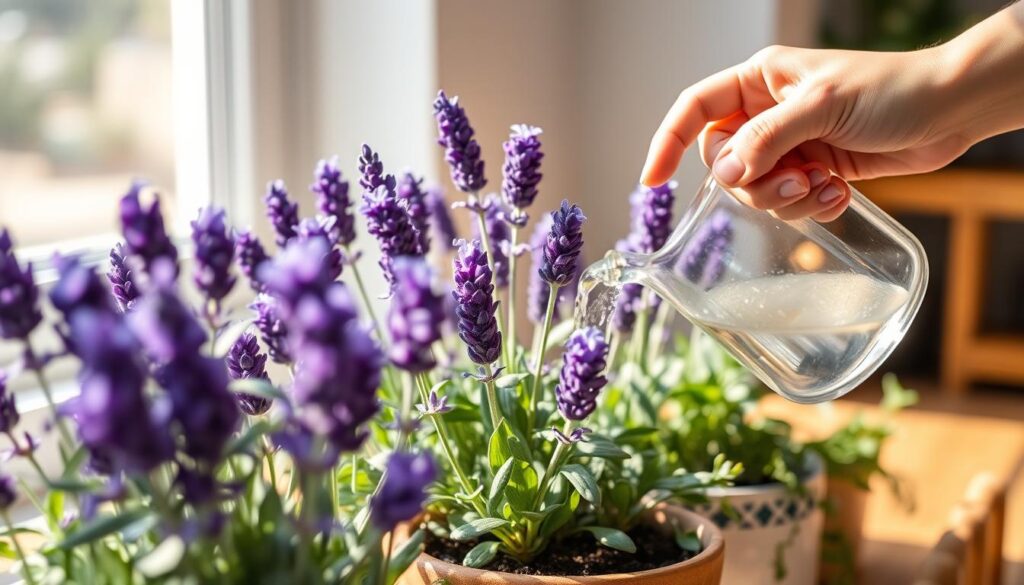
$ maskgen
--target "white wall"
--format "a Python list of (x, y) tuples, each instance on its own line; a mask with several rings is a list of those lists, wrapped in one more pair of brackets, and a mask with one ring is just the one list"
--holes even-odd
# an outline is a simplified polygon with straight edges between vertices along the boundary
[[(574, 0), (519, 0), (515, 2), (500, 0), (439, 0), (438, 5), (438, 84), (450, 95), (458, 95), (477, 133), (486, 163), (487, 191), (500, 191), (502, 158), (502, 142), (508, 138), (510, 124), (527, 123), (542, 127), (545, 156), (542, 169), (544, 174), (535, 215), (555, 205), (565, 197), (578, 202), (580, 189), (579, 173), (582, 150), (578, 144), (581, 111), (578, 106), (578, 56), (577, 51), (579, 4)], [(454, 197), (447, 170), (443, 169), (443, 184)], [(441, 149), (436, 147), (435, 160), (442, 166)], [(468, 225), (468, 217), (460, 217), (460, 225)]]
[[(584, 122), (581, 137), (583, 164), (581, 187), (582, 201), (591, 208), (587, 250), (590, 257), (597, 258), (628, 230), (626, 196), (636, 185), (651, 135), (680, 90), (708, 75), (743, 60), (758, 49), (774, 42), (776, 3), (723, 0), (715, 2), (680, 2), (672, 0), (634, 0), (626, 3), (613, 0), (585, 0), (581, 7), (581, 75), (579, 93)], [(677, 176), (680, 199), (693, 194), (706, 172), (695, 151), (689, 151)]]
[[(434, 181), (438, 178), (431, 102), (436, 91), (437, 24), (435, 0), (311, 0), (300, 2), (288, 0), (261, 0), (250, 5), (254, 8), (253, 31), (256, 150), (254, 166), (255, 182), (261, 191), (270, 179), (283, 178), (306, 216), (315, 213), (313, 197), (308, 190), (317, 160), (337, 154), (343, 172), (350, 182), (350, 195), (358, 202), (360, 197), (357, 164), (361, 143), (368, 143), (379, 152), (387, 172), (397, 174), (408, 167)], [(376, 242), (360, 227), (356, 247), (365, 253), (362, 272), (373, 298), (380, 297), (386, 288), (380, 271), (373, 268), (379, 255)], [(254, 221), (261, 236), (271, 237), (261, 209)]]
[[(482, 144), (489, 190), (500, 189), (503, 142), (512, 123), (528, 123), (544, 127), (544, 176), (534, 216), (554, 207), (564, 197), (581, 204), (588, 216), (586, 257), (593, 261), (628, 230), (628, 194), (636, 182), (651, 134), (679, 91), (708, 74), (735, 63), (778, 39), (805, 44), (816, 18), (816, 0), (686, 2), (672, 0), (361, 0), (270, 1), (254, 3), (255, 166), (255, 185), (283, 176), (307, 213), (313, 210), (306, 189), (317, 157), (339, 153), (345, 174), (355, 179), (359, 144), (366, 141), (379, 151), (388, 171), (397, 173), (407, 165), (441, 182), (451, 198), (459, 197), (452, 187), (435, 136), (431, 103), (438, 87), (461, 97)], [(706, 172), (691, 151), (678, 174), (681, 198), (692, 194)], [(377, 245), (364, 235), (359, 247), (374, 257)], [(469, 220), (463, 213), (455, 215), (465, 234)], [(259, 215), (255, 223), (267, 234), (265, 223)], [(522, 292), (528, 271), (520, 270)], [(378, 274), (373, 288), (383, 290)]]

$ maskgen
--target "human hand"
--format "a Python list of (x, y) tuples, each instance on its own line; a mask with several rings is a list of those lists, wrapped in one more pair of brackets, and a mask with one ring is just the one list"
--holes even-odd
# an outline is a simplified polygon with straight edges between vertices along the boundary
[(847, 180), (932, 171), (949, 163), (980, 137), (970, 132), (972, 112), (954, 102), (957, 91), (947, 91), (959, 72), (941, 47), (905, 53), (884, 53), (768, 47), (745, 62), (707, 78), (682, 92), (653, 138), (641, 181), (648, 186), (666, 183), (678, 165), (683, 152), (697, 138), (702, 158), (719, 182), (746, 203), (787, 220), (810, 216), (820, 221), (832, 221), (846, 209), (852, 195)]

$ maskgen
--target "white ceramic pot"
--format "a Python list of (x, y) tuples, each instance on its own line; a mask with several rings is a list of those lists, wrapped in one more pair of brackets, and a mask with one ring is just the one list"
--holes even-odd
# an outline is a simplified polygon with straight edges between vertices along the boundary
[[(821, 460), (815, 456), (810, 462), (811, 470), (804, 481), (805, 495), (794, 494), (779, 484), (718, 488), (709, 491), (710, 503), (693, 506), (695, 511), (710, 518), (720, 527), (724, 537), (727, 551), (722, 582), (729, 585), (815, 585), (818, 579), (819, 559), (824, 516), (821, 504), (826, 492), (826, 478)], [(723, 499), (727, 499), (739, 518), (728, 516), (722, 508)]]

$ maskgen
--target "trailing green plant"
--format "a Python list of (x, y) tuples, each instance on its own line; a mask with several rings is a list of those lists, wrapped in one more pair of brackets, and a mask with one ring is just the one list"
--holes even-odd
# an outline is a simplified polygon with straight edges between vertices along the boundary
[[(885, 442), (895, 430), (890, 418), (896, 413), (917, 403), (918, 395), (915, 390), (906, 389), (901, 385), (895, 375), (890, 373), (885, 375), (882, 380), (883, 395), (880, 405), (885, 416), (875, 422), (859, 412), (846, 424), (824, 439), (808, 443), (807, 448), (816, 453), (825, 461), (829, 480), (846, 482), (865, 492), (870, 491), (872, 478), (882, 478), (895, 498), (909, 511), (914, 505), (913, 496), (900, 477), (881, 466), (880, 455)], [(855, 582), (856, 560), (853, 555), (854, 547), (849, 535), (837, 527), (824, 530), (822, 552), (823, 563), (834, 568), (830, 583), (834, 585), (848, 585)], [(830, 516), (836, 514), (836, 506), (843, 504), (828, 497), (823, 504), (826, 515)]]

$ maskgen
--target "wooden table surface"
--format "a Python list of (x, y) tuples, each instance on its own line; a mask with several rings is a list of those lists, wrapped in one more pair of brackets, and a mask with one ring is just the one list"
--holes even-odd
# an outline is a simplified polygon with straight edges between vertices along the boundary
[[(1006, 563), (1005, 584), (1024, 585), (1024, 481), (1018, 481), (1024, 461), (1024, 422), (951, 413), (909, 409), (890, 419), (896, 430), (882, 452), (883, 466), (906, 480), (916, 500), (915, 510), (909, 512), (896, 501), (883, 479), (873, 483), (865, 517), (864, 542), (860, 560), (860, 583), (873, 585), (908, 584), (924, 557), (945, 529), (950, 511), (962, 496), (971, 477), (983, 471), (991, 472), (1011, 485), (1008, 501), (1007, 530), (1004, 553)], [(879, 408), (859, 403), (839, 401), (821, 406), (798, 405), (773, 396), (764, 401), (763, 414), (789, 421), (802, 438), (822, 437), (861, 411), (875, 420), (884, 415)]]

